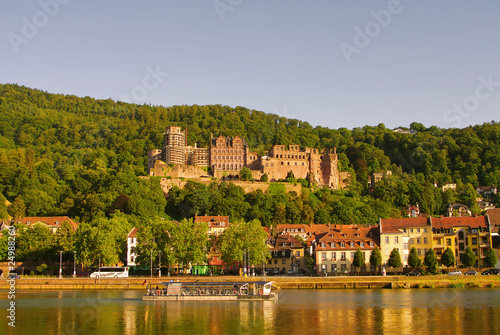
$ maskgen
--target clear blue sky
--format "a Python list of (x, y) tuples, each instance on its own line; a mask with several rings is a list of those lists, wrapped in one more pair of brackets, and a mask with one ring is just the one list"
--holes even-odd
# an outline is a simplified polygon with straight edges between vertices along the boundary
[(493, 120), (500, 121), (500, 1), (430, 0), (372, 1), (348, 0), (314, 1), (281, 0), (135, 1), (56, 0), (24, 1), (5, 0), (0, 3), (0, 82), (18, 84), (51, 92), (168, 106), (187, 104), (218, 104), (247, 107), (332, 128), (352, 128), (383, 123), (388, 127), (407, 126), (414, 121), (443, 128), (468, 126)]

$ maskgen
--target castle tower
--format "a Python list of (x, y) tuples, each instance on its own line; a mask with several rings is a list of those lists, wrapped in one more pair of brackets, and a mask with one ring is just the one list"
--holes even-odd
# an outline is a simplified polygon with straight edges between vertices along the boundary
[(162, 160), (169, 164), (171, 163), (176, 164), (186, 164), (186, 131), (181, 131), (181, 127), (171, 126), (166, 129), (164, 136), (164, 140), (162, 150)]

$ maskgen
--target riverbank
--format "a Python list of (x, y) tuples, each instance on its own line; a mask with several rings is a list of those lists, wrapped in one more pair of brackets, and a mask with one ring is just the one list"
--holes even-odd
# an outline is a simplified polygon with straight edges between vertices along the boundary
[[(453, 276), (440, 275), (436, 276), (406, 277), (402, 276), (332, 277), (267, 277), (267, 281), (275, 281), (274, 285), (281, 289), (361, 289), (384, 288), (447, 288), (500, 287), (500, 276)], [(15, 283), (16, 291), (29, 290), (145, 290), (145, 282), (154, 286), (158, 285), (162, 282), (173, 280), (186, 281), (254, 281), (263, 280), (262, 276), (247, 278), (236, 276), (194, 277), (171, 277), (157, 278), (141, 277), (100, 279), (88, 278), (58, 278), (48, 277), (34, 278), (28, 277), (16, 279)], [(9, 290), (13, 282), (3, 278), (0, 282), (0, 290)]]

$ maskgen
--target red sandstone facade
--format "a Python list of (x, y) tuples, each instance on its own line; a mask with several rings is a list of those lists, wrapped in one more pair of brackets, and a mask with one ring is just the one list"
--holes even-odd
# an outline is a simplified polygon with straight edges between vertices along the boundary
[(211, 148), (199, 148), (186, 145), (186, 130), (181, 131), (180, 127), (168, 127), (164, 135), (164, 141), (162, 149), (153, 149), (148, 152), (148, 166), (151, 174), (156, 175), (155, 162), (160, 159), (167, 163), (180, 164), (207, 167), (211, 167), (215, 177), (220, 177), (228, 175), (236, 175), (244, 167), (249, 168), (254, 178), (259, 180), (265, 173), (268, 177), (268, 181), (277, 181), (285, 178), (291, 170), (296, 178), (309, 178), (315, 181), (318, 185), (336, 189), (345, 187), (345, 180), (349, 178), (349, 173), (338, 171), (338, 156), (335, 149), (328, 149), (302, 148), (298, 145), (275, 145), (264, 156), (260, 156), (254, 152), (250, 152), (247, 142), (238, 136), (232, 137), (221, 136), (211, 139)]

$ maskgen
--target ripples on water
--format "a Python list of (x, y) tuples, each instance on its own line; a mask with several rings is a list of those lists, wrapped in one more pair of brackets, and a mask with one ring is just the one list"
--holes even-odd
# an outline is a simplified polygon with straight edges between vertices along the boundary
[(142, 292), (130, 291), (98, 291), (84, 292), (52, 291), (19, 293), (16, 298), (16, 329), (7, 326), (7, 322), (0, 323), (0, 334), (168, 334), (368, 334), (497, 334), (500, 328), (500, 289), (425, 289), (403, 290), (281, 290), (278, 302), (144, 302), (140, 300)]

